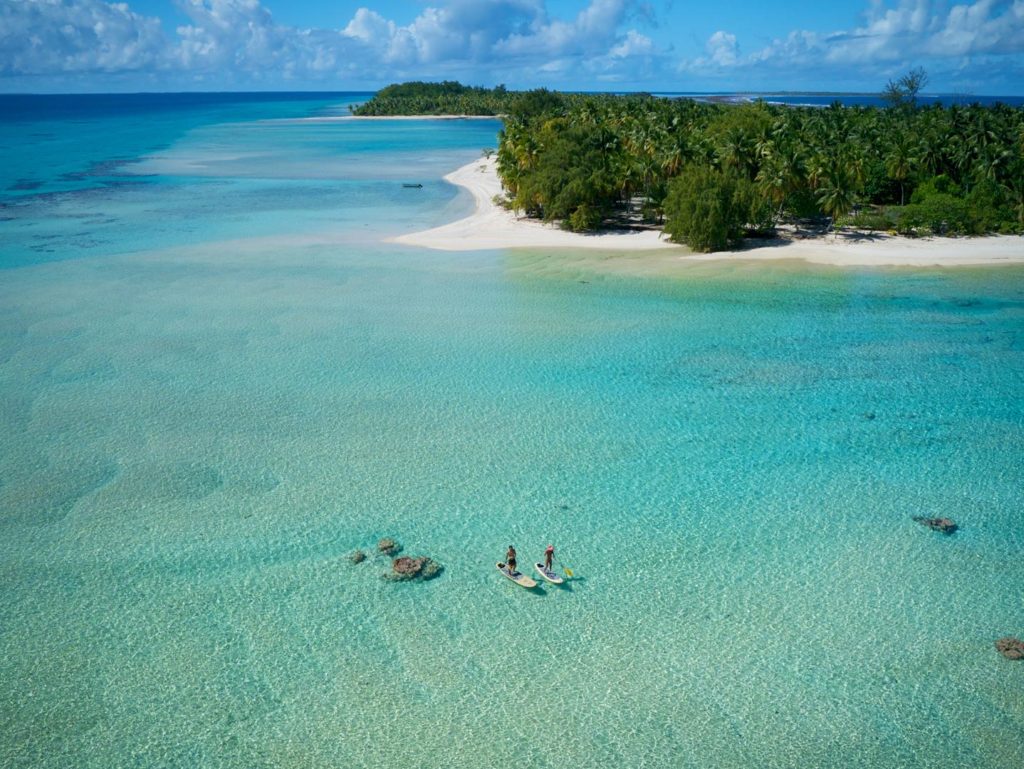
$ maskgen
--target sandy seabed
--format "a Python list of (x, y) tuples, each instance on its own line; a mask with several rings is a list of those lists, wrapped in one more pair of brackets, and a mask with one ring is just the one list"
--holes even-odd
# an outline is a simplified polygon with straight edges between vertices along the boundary
[(445, 176), (445, 180), (468, 190), (475, 197), (475, 211), (469, 216), (443, 226), (394, 238), (394, 242), (442, 250), (461, 251), (513, 248), (548, 248), (599, 249), (605, 251), (648, 251), (656, 249), (674, 250), (683, 261), (706, 261), (726, 259), (766, 260), (799, 259), (814, 263), (842, 266), (973, 266), (1024, 263), (1024, 237), (1008, 235), (999, 236), (915, 239), (877, 233), (845, 233), (802, 239), (778, 239), (761, 246), (726, 253), (698, 254), (667, 240), (661, 231), (651, 230), (579, 234), (520, 216), (497, 205), (493, 200), (503, 193), (496, 166), (496, 157), (476, 159)]

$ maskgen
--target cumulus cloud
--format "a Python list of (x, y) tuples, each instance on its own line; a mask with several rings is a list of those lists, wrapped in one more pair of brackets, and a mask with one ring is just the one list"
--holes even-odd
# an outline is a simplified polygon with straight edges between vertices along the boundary
[(1021, 69), (1020, 53), (1024, 52), (1024, 0), (867, 0), (862, 23), (847, 30), (796, 30), (758, 47), (745, 46), (736, 30), (719, 29), (707, 38), (704, 50), (685, 60), (669, 60), (670, 51), (636, 29), (636, 23), (657, 27), (651, 3), (644, 0), (588, 0), (575, 15), (552, 14), (546, 0), (425, 0), (414, 20), (401, 25), (372, 8), (372, 0), (337, 29), (305, 29), (279, 23), (267, 5), (287, 0), (173, 0), (186, 21), (174, 29), (164, 28), (159, 19), (134, 12), (128, 3), (99, 0), (0, 0), (0, 89), (41, 77), (97, 85), (137, 73), (171, 86), (200, 80), (220, 86), (353, 87), (403, 79), (447, 77), (526, 84), (583, 85), (595, 79), (661, 85), (678, 83), (679, 74), (709, 83), (720, 77), (747, 88), (763, 81), (779, 86), (813, 78), (818, 86), (889, 76), (901, 68), (922, 64), (965, 82), (980, 80), (994, 64), (1007, 80)]
[(720, 66), (730, 66), (738, 62), (739, 52), (736, 36), (724, 31), (718, 31), (709, 38), (706, 47), (708, 57), (707, 61), (712, 64)]
[(495, 51), (498, 55), (519, 56), (549, 53), (558, 56), (593, 53), (606, 50), (613, 42), (617, 31), (631, 5), (626, 0), (592, 0), (591, 4), (570, 21), (538, 17), (527, 32), (512, 34), (496, 42)]
[[(951, 9), (943, 25), (928, 40), (929, 52), (933, 54), (964, 55), (981, 53), (994, 54), (1010, 54), (1024, 52), (1024, 0), (1016, 0), (1008, 7), (993, 0), (983, 0), (972, 5), (957, 5)], [(999, 12), (999, 6), (1004, 6), (1003, 12)]]
[(303, 29), (280, 24), (259, 0), (172, 0), (189, 21), (165, 36), (159, 19), (137, 15), (124, 3), (109, 3), (102, 0), (4, 0), (0, 5), (0, 75), (145, 71), (162, 71), (243, 81), (289, 80), (322, 81), (354, 79), (375, 81), (412, 75), (424, 77), (454, 72), (473, 64), (475, 69), (519, 67), (534, 70), (551, 65), (568, 70), (591, 67), (589, 59), (620, 62), (652, 53), (652, 41), (632, 29), (623, 29), (629, 17), (650, 15), (649, 6), (637, 0), (593, 0), (571, 20), (551, 17), (543, 0), (442, 0), (424, 9), (410, 24), (400, 25), (369, 8), (360, 8), (342, 29)]
[(357, 36), (349, 37), (340, 32), (327, 30), (298, 29), (277, 24), (269, 11), (256, 0), (177, 0), (176, 4), (192, 23), (176, 28), (178, 39), (170, 55), (183, 70), (193, 72), (230, 72), (254, 79), (269, 75), (288, 78), (327, 75), (343, 70), (347, 62), (354, 61), (363, 50), (363, 43)]
[(795, 30), (746, 56), (739, 56), (735, 35), (718, 31), (707, 41), (707, 56), (682, 62), (681, 70), (710, 72), (760, 68), (832, 67), (849, 69), (855, 66), (881, 69), (914, 61), (961, 59), (958, 66), (968, 66), (972, 58), (1024, 53), (1024, 0), (979, 0), (955, 5), (927, 0), (904, 0), (891, 7), (877, 0), (873, 0), (865, 13), (865, 23), (857, 28), (826, 33), (807, 30)]
[(610, 56), (614, 58), (624, 58), (636, 56), (649, 56), (655, 52), (654, 45), (651, 39), (633, 30), (629, 30), (624, 40), (610, 50)]
[(167, 41), (163, 34), (159, 19), (142, 16), (131, 11), (126, 4), (89, 0), (67, 3), (57, 0), (5, 0), (0, 5), (0, 75), (36, 75), (53, 73), (134, 71), (161, 67), (166, 64)]

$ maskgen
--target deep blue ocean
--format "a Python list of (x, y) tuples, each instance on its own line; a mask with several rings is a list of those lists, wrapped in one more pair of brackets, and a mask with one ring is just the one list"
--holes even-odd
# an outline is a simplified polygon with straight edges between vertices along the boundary
[[(1017, 769), (1024, 754), (1024, 663), (1001, 658), (992, 642), (1024, 630), (1024, 268), (842, 269), (792, 261), (683, 263), (658, 252), (623, 255), (539, 249), (444, 253), (389, 242), (390, 237), (451, 222), (473, 210), (473, 199), (441, 178), (496, 145), (497, 121), (350, 121), (347, 107), (366, 93), (0, 97), (0, 767), (588, 767)], [(550, 541), (572, 581), (527, 592), (499, 576), (494, 564), (513, 543), (526, 569)], [(445, 566), (431, 582), (393, 583), (375, 543), (386, 535)], [(913, 522), (913, 516), (953, 517), (961, 529), (948, 537)]]
[[(770, 103), (798, 106), (826, 107), (837, 102), (845, 106), (870, 107), (886, 107), (886, 101), (877, 94), (767, 92), (723, 93), (701, 92), (658, 93), (658, 95), (670, 98), (693, 98), (699, 100), (710, 100), (732, 102), (746, 102), (760, 99)], [(922, 94), (917, 99), (917, 103), (922, 106), (942, 105), (948, 107), (954, 105), (963, 106), (977, 104), (984, 106), (1003, 104), (1014, 107), (1024, 106), (1024, 96), (1005, 96), (958, 94)]]

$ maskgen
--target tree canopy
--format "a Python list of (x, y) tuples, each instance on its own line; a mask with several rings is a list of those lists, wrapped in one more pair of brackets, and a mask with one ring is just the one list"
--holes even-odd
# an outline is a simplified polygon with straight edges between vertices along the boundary
[[(783, 220), (813, 218), (911, 234), (960, 234), (990, 232), (1024, 232), (1024, 110), (1007, 106), (916, 106), (915, 97), (928, 80), (923, 71), (914, 71), (890, 84), (899, 96), (898, 109), (833, 106), (820, 108), (773, 105), (760, 101), (736, 105), (654, 97), (646, 94), (608, 95), (470, 88), (455, 83), (391, 85), (358, 110), (357, 114), (501, 114), (503, 122), (497, 153), (498, 169), (511, 206), (526, 213), (574, 229), (594, 229), (627, 219), (663, 223), (670, 237), (698, 248), (719, 249), (733, 245), (744, 233), (765, 232)], [(722, 219), (718, 224), (680, 221), (686, 217)]]

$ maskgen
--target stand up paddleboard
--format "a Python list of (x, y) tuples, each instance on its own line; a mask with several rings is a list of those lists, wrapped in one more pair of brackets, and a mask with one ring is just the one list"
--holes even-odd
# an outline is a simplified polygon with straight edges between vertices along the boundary
[(543, 579), (552, 584), (562, 584), (565, 580), (552, 570), (546, 568), (543, 563), (535, 563), (534, 568)]
[(513, 572), (508, 569), (504, 563), (498, 562), (496, 566), (499, 572), (508, 579), (525, 588), (535, 588), (537, 584), (535, 580), (517, 571)]

